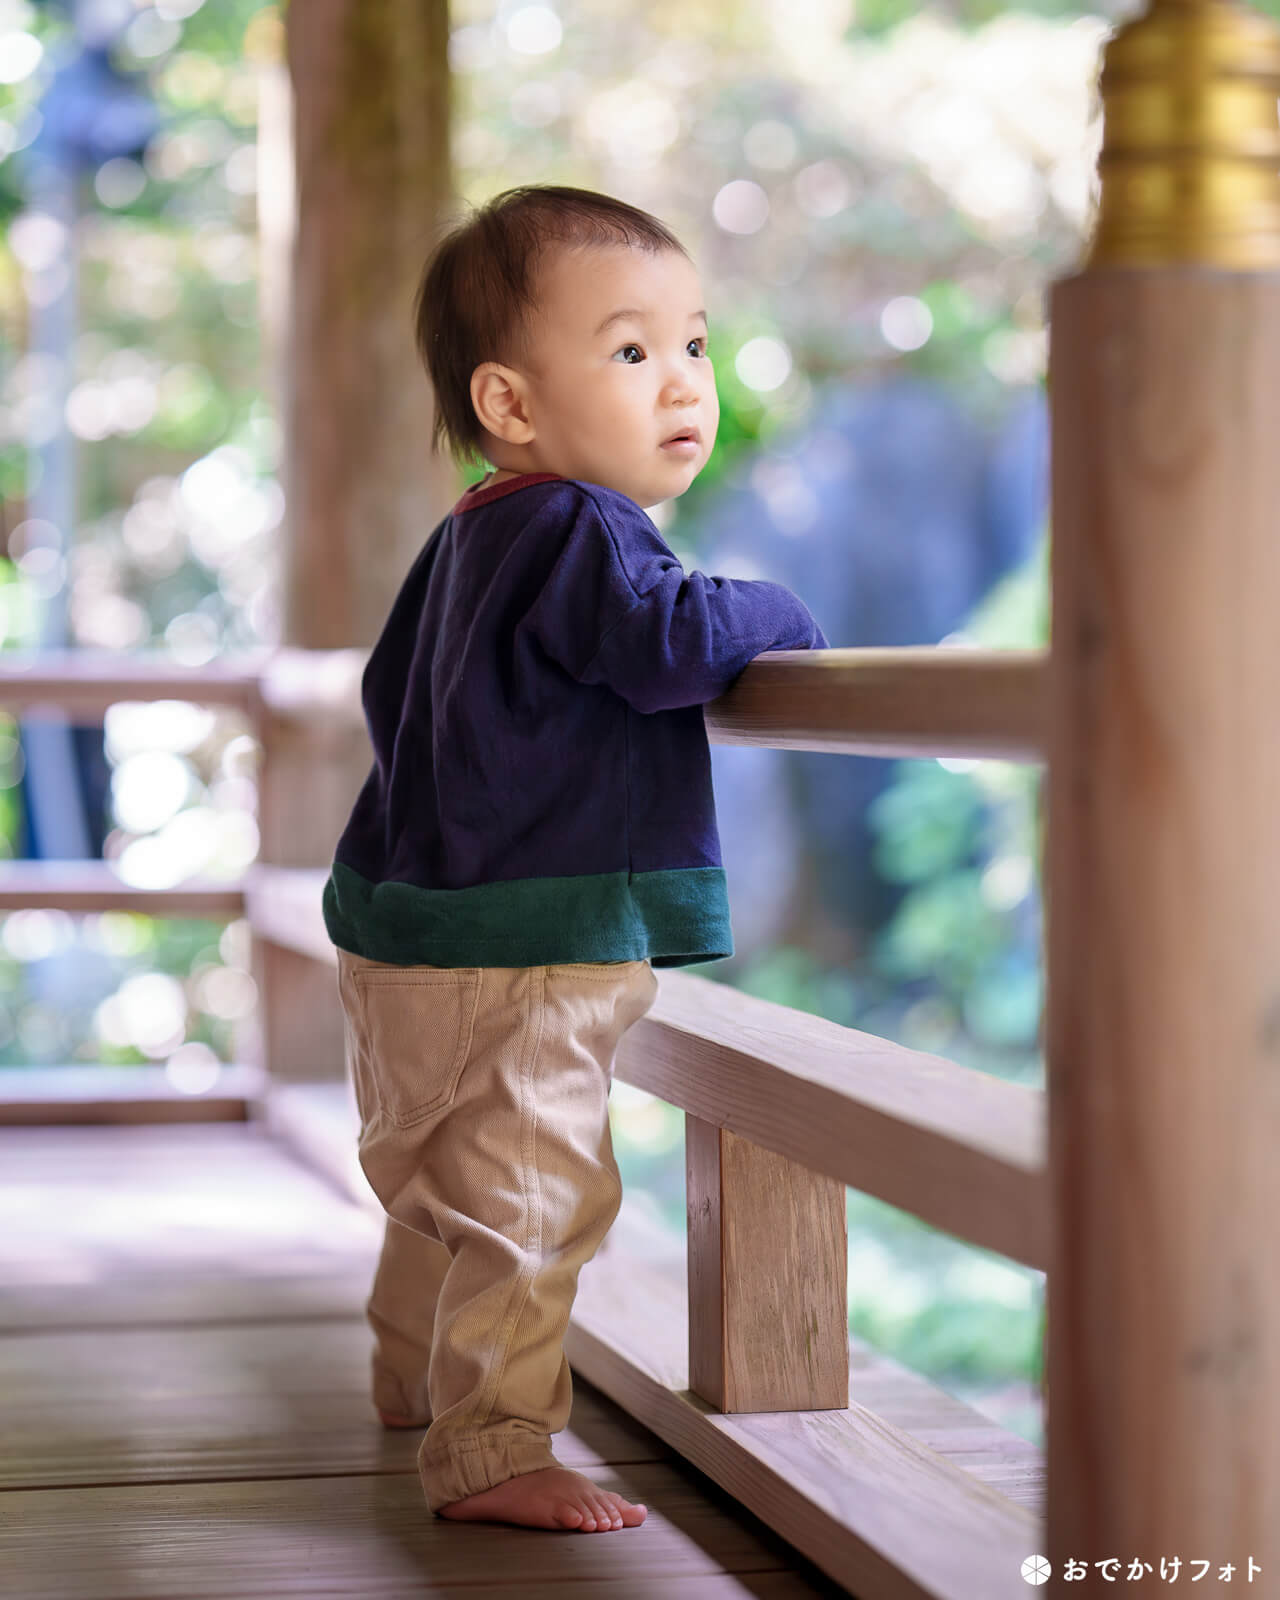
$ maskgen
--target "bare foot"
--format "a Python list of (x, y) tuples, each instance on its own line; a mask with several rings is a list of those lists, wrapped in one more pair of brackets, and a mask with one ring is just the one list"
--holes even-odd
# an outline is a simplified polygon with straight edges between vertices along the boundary
[(532, 1527), (589, 1532), (636, 1526), (643, 1522), (648, 1514), (644, 1504), (633, 1504), (619, 1494), (599, 1489), (589, 1478), (571, 1469), (555, 1466), (517, 1475), (487, 1489), (437, 1509), (439, 1515), (448, 1519), (494, 1521)]

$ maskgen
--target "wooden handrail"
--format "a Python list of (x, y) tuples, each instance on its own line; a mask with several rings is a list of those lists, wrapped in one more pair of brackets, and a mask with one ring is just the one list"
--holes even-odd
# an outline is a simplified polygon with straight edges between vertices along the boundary
[[(946, 756), (1039, 761), (1044, 744), (1046, 651), (941, 647), (766, 652), (750, 663), (728, 692), (703, 708), (709, 742), (898, 757)], [(267, 663), (262, 676), (262, 699), (282, 719), (364, 726), (358, 688), (368, 653), (356, 649), (331, 652), (280, 650)]]
[(1048, 1260), (1048, 1221), (1045, 1203), (1046, 1135), (1042, 1092), (690, 974), (666, 970), (654, 1008), (621, 1039), (615, 1060), (618, 1077), (719, 1128), (905, 1210), (938, 1228), (1042, 1270)]
[[(976, 649), (936, 646), (767, 652), (750, 663), (727, 693), (703, 707), (709, 742), (902, 758), (945, 757), (1039, 762), (1043, 759), (1048, 651)], [(189, 668), (176, 667), (161, 652), (118, 653), (53, 650), (33, 656), (0, 653), (0, 708), (32, 709), (45, 704), (90, 717), (119, 700), (173, 698), (243, 705), (250, 714), (268, 710), (277, 720), (336, 731), (365, 727), (359, 687), (369, 652), (361, 649), (317, 650), (279, 648)]]
[(276, 652), (270, 649), (218, 659), (201, 665), (183, 666), (161, 651), (130, 652), (77, 649), (47, 649), (36, 652), (0, 652), (0, 710), (29, 713), (50, 709), (86, 719), (99, 718), (113, 704), (129, 701), (150, 702), (165, 699), (238, 706), (252, 714), (258, 706), (260, 681)]
[(900, 758), (951, 757), (1040, 762), (1044, 745), (1047, 652), (1035, 650), (985, 650), (936, 646), (901, 648), (845, 648), (816, 651), (775, 651), (756, 657), (724, 695), (704, 707), (704, 720), (710, 742)]
[(113, 862), (102, 860), (53, 860), (11, 860), (0, 862), (0, 913), (36, 907), (81, 913), (108, 910), (132, 910), (146, 915), (223, 918), (241, 916), (245, 910), (242, 878), (229, 881), (195, 877), (171, 886), (149, 887), (128, 883)]

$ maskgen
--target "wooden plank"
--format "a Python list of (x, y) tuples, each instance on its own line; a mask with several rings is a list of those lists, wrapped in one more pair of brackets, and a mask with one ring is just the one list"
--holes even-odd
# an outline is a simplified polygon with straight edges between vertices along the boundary
[[(647, 1506), (642, 1526), (593, 1534), (449, 1521), (427, 1513), (416, 1473), (399, 1472), (353, 1476), (28, 1491), (20, 1497), (21, 1514), (0, 1519), (0, 1592), (37, 1600), (277, 1600), (283, 1597), (360, 1596), (362, 1600), (407, 1600), (411, 1596), (492, 1594), (506, 1600), (565, 1600), (565, 1595), (620, 1600), (767, 1595), (843, 1594), (831, 1583), (808, 1583), (793, 1551), (686, 1464), (630, 1463), (596, 1470), (598, 1485)], [(757, 1587), (772, 1572), (777, 1587)]]
[(362, 1317), (373, 1269), (371, 1257), (367, 1275), (350, 1269), (315, 1273), (281, 1272), (269, 1276), (207, 1271), (193, 1277), (179, 1262), (142, 1272), (128, 1272), (87, 1283), (0, 1279), (0, 1336), (38, 1332), (72, 1332), (92, 1329), (166, 1327), (279, 1320), (295, 1322)]
[[(622, 1038), (615, 1061), (616, 1076), (702, 1119), (905, 1210), (961, 1238), (1043, 1270), (1048, 1254), (1045, 1101), (1042, 1092), (734, 989), (724, 983), (666, 968), (653, 1008)], [(336, 967), (336, 954), (319, 921), (319, 894), (328, 870), (256, 869), (252, 881), (250, 919), (264, 934)]]
[[(649, 1508), (643, 1529), (619, 1530), (612, 1544), (587, 1548), (584, 1535), (432, 1519), (424, 1507), (415, 1462), (421, 1431), (386, 1431), (373, 1419), (367, 1388), (370, 1335), (360, 1316), (279, 1321), (277, 1300), (254, 1303), (260, 1290), (277, 1293), (298, 1226), (332, 1235), (344, 1213), (367, 1239), (371, 1219), (291, 1162), (253, 1127), (227, 1128), (46, 1129), (0, 1132), (0, 1165), (6, 1173), (0, 1247), (12, 1245), (14, 1216), (40, 1222), (33, 1245), (42, 1260), (59, 1241), (84, 1255), (79, 1295), (88, 1327), (0, 1337), (0, 1387), (6, 1396), (4, 1484), (24, 1490), (0, 1523), (0, 1592), (34, 1600), (170, 1600), (176, 1594), (213, 1600), (356, 1593), (376, 1599), (465, 1589), (468, 1595), (561, 1597), (569, 1591), (647, 1600), (656, 1592), (711, 1600), (750, 1595), (843, 1595), (772, 1532), (579, 1377), (570, 1427), (555, 1438), (558, 1457)], [(103, 1296), (118, 1310), (137, 1246), (165, 1259), (154, 1269), (168, 1280), (207, 1268), (201, 1237), (220, 1232), (240, 1271), (247, 1321), (237, 1325), (218, 1307), (218, 1325), (103, 1330)], [(368, 1285), (369, 1254), (339, 1238), (352, 1280)], [(90, 1193), (114, 1202), (88, 1218)], [(0, 1278), (12, 1294), (12, 1261), (0, 1261)]]
[(194, 877), (173, 886), (145, 887), (132, 884), (122, 877), (116, 863), (103, 860), (10, 860), (0, 863), (0, 912), (33, 907), (81, 912), (119, 909), (136, 911), (146, 915), (196, 917), (223, 920), (241, 916), (244, 910), (243, 888), (239, 880), (228, 881)]
[(0, 1067), (0, 1125), (182, 1121), (244, 1121), (247, 1102), (263, 1095), (265, 1080), (262, 1070), (244, 1063), (224, 1063), (214, 1084), (199, 1093), (183, 1093), (158, 1065), (121, 1066), (110, 1063), (72, 1063), (24, 1068)]
[[(0, 1168), (7, 1182), (11, 1177), (24, 1178), (55, 1170), (72, 1182), (83, 1176), (92, 1183), (120, 1176), (122, 1164), (145, 1163), (148, 1183), (200, 1182), (214, 1159), (235, 1175), (248, 1171), (266, 1176), (279, 1171), (279, 1149), (265, 1128), (256, 1125), (234, 1129), (177, 1126), (169, 1129), (97, 1129), (93, 1128), (0, 1130)], [(0, 1184), (0, 1199), (6, 1188)]]
[(754, 659), (725, 694), (703, 708), (709, 742), (887, 757), (951, 757), (1040, 762), (1044, 745), (1046, 652), (1042, 650), (990, 650), (933, 646), (896, 648), (836, 648), (818, 651), (770, 651)]
[[(130, 1137), (46, 1133), (21, 1159), (5, 1160), (20, 1144), (14, 1133), (0, 1139), (6, 1186), (0, 1193), (0, 1231), (13, 1241), (5, 1222), (24, 1214), (44, 1222), (25, 1236), (43, 1260), (54, 1242), (75, 1247), (89, 1269), (79, 1284), (30, 1283), (13, 1251), (0, 1259), (0, 1387), (7, 1399), (0, 1488), (145, 1481), (189, 1477), (306, 1474), (322, 1459), (331, 1471), (412, 1471), (420, 1432), (386, 1434), (371, 1410), (368, 1362), (373, 1339), (363, 1316), (382, 1232), (325, 1183), (320, 1183), (271, 1142), (249, 1132), (178, 1142), (177, 1159), (166, 1169), (158, 1159), (170, 1138), (167, 1130), (142, 1129)], [(662, 1459), (671, 1452), (585, 1385), (575, 1396), (569, 1465)], [(291, 1196), (301, 1225), (341, 1240), (342, 1274), (298, 1279), (304, 1300), (324, 1294), (302, 1320), (285, 1292), (292, 1238), (274, 1229), (265, 1208)], [(221, 1233), (239, 1273), (203, 1277), (192, 1222), (201, 1242)], [(109, 1200), (86, 1230), (77, 1187), (102, 1188), (100, 1168), (114, 1167)], [(34, 1332), (32, 1310), (50, 1311), (49, 1289), (56, 1288), (62, 1325)], [(179, 1329), (145, 1327), (158, 1311), (170, 1322), (176, 1305)], [(146, 1249), (152, 1277), (137, 1274), (138, 1248)]]
[(247, 1123), (0, 1129), (0, 1283), (89, 1288), (102, 1279), (205, 1282), (239, 1274), (245, 1278), (316, 1277), (358, 1266), (371, 1277), (382, 1237), (382, 1221), (335, 1195), (332, 1185), (281, 1157), (280, 1147), (263, 1129)]
[[(384, 1430), (371, 1400), (369, 1360), (373, 1336), (361, 1312), (333, 1319), (225, 1321), (174, 1328), (115, 1328), (0, 1337), (0, 1390), (6, 1397), (0, 1490), (312, 1475), (321, 1462), (327, 1475), (414, 1471), (424, 1430)], [(589, 1474), (608, 1463), (672, 1460), (674, 1452), (584, 1381), (575, 1385), (571, 1423), (553, 1445), (562, 1464)], [(87, 1316), (94, 1315), (96, 1285), (81, 1295)]]
[(653, 1268), (615, 1254), (596, 1258), (582, 1278), (565, 1349), (572, 1365), (831, 1575), (866, 1600), (1015, 1600), (1026, 1593), (1020, 1562), (1042, 1547), (1041, 1520), (854, 1398), (848, 1410), (723, 1415), (687, 1389), (687, 1322), (683, 1286)]
[(1044, 1451), (1039, 1445), (997, 1424), (956, 1397), (851, 1338), (851, 1400), (905, 1432), (956, 1467), (970, 1473), (1036, 1517), (1042, 1517), (1048, 1500)]
[(27, 1126), (92, 1124), (126, 1125), (144, 1123), (167, 1124), (177, 1122), (243, 1122), (246, 1118), (246, 1102), (242, 1096), (207, 1095), (198, 1099), (179, 1095), (176, 1091), (168, 1097), (132, 1098), (86, 1098), (77, 1102), (57, 1099), (0, 1101), (0, 1125)]
[(268, 648), (226, 656), (198, 665), (182, 665), (164, 650), (118, 651), (55, 647), (33, 651), (5, 651), (0, 657), (0, 711), (28, 714), (53, 711), (87, 722), (99, 721), (110, 706), (126, 701), (141, 702), (172, 698), (198, 704), (240, 707), (255, 717), (259, 703), (258, 678), (272, 651)]

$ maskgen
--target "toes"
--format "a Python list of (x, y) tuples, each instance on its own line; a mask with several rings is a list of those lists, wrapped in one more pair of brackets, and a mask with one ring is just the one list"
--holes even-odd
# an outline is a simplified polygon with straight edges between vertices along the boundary
[(621, 1525), (631, 1525), (644, 1520), (645, 1512), (645, 1507), (631, 1504), (621, 1495), (611, 1492), (607, 1497), (613, 1509), (613, 1516), (620, 1520)]
[(598, 1526), (607, 1529), (611, 1527), (615, 1521), (620, 1522), (619, 1513), (612, 1503), (603, 1497), (600, 1497), (594, 1502)]
[(564, 1502), (558, 1509), (556, 1518), (562, 1526), (572, 1527), (581, 1532), (611, 1531), (624, 1526), (635, 1526), (644, 1521), (647, 1513), (644, 1506), (632, 1504), (617, 1494), (602, 1493), (573, 1503)]

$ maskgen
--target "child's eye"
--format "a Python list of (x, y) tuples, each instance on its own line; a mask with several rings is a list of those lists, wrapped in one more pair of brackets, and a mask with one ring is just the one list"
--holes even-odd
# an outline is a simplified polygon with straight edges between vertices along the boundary
[[(700, 354), (705, 355), (707, 341), (703, 336), (689, 340), (689, 344), (700, 347)], [(629, 350), (640, 350), (639, 346), (635, 344), (629, 344), (620, 347), (616, 354), (624, 354)], [(636, 364), (634, 363), (626, 362), (625, 364)]]

